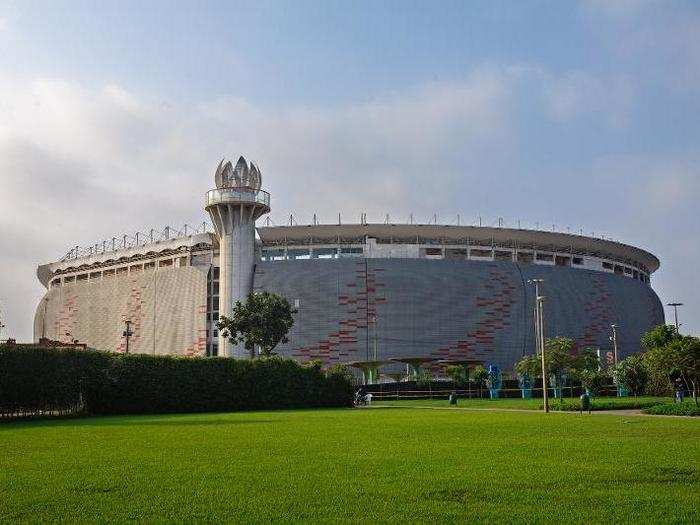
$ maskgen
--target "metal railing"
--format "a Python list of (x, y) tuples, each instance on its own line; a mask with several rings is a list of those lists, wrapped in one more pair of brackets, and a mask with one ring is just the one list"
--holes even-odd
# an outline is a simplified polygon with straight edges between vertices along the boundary
[(206, 194), (206, 207), (223, 203), (244, 203), (259, 204), (269, 208), (270, 206), (270, 196), (268, 192), (261, 190), (255, 190), (243, 188), (219, 188), (210, 190)]
[(160, 230), (151, 229), (147, 232), (137, 232), (132, 235), (126, 234), (86, 246), (73, 246), (60, 261), (64, 261), (114, 252), (125, 249), (134, 248), (204, 233), (214, 230), (208, 223), (202, 222), (198, 226), (193, 227), (186, 224), (179, 228), (175, 227), (167, 226)]

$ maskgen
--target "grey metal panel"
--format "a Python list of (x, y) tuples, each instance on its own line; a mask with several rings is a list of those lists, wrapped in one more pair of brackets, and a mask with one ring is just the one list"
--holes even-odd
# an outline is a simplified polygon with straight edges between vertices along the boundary
[(431, 356), (441, 358), (473, 357), (508, 369), (523, 355), (534, 350), (532, 310), (535, 290), (525, 281), (532, 278), (545, 278), (543, 290), (546, 297), (546, 332), (548, 337), (560, 335), (574, 338), (580, 347), (589, 346), (609, 347), (610, 323), (619, 324), (620, 357), (639, 349), (639, 338), (649, 328), (664, 321), (662, 306), (652, 289), (641, 282), (617, 275), (578, 269), (498, 262), (403, 259), (382, 259), (324, 260), (307, 260), (259, 262), (256, 267), (254, 289), (273, 291), (300, 305), (289, 343), (279, 346), (280, 353), (302, 360), (321, 359), (325, 364), (373, 358), (375, 340), (379, 359), (408, 356)]

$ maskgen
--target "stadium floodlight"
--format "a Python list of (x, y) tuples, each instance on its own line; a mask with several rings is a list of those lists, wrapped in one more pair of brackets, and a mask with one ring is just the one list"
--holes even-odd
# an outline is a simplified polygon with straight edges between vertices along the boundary
[(670, 302), (672, 303), (667, 303), (667, 306), (670, 306), (674, 308), (675, 325), (677, 333), (678, 333), (679, 329), (678, 312), (678, 307), (682, 306), (685, 304), (678, 302)]

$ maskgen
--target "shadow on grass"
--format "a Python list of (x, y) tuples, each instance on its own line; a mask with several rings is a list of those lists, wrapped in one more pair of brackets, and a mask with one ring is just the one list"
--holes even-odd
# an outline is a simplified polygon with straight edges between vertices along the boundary
[(95, 416), (81, 417), (77, 416), (58, 418), (26, 419), (0, 422), (0, 430), (33, 427), (94, 427), (117, 426), (129, 427), (140, 426), (178, 427), (213, 426), (225, 427), (252, 424), (267, 424), (280, 421), (276, 419), (230, 419), (225, 416), (229, 414), (213, 415), (204, 417), (194, 414), (177, 414), (157, 415), (148, 414), (144, 415)]

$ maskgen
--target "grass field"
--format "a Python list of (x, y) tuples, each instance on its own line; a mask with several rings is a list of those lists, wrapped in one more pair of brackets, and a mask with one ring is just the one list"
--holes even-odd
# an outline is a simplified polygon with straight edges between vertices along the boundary
[(430, 521), (510, 523), (515, 522), (700, 522), (700, 421), (691, 419), (500, 412), (377, 408), (218, 414), (117, 417), (25, 422), (0, 425), (0, 521), (83, 521), (106, 520), (185, 521), (222, 520), (247, 522), (280, 521)]
[[(662, 397), (641, 396), (637, 398), (631, 397), (596, 397), (592, 399), (592, 410), (607, 410), (644, 408), (672, 402), (672, 398)], [(519, 409), (530, 410), (542, 410), (542, 399), (502, 398), (493, 400), (487, 399), (472, 398), (470, 399), (459, 399), (456, 407), (461, 408)], [(388, 398), (384, 400), (376, 400), (371, 404), (379, 406), (395, 407), (399, 406), (416, 407), (450, 407), (447, 399), (444, 397), (440, 399), (396, 399)], [(579, 410), (580, 404), (579, 399), (564, 398), (563, 403), (564, 410)], [(561, 410), (561, 404), (560, 399), (550, 399), (550, 409), (555, 410)]]

